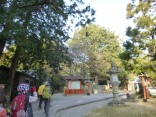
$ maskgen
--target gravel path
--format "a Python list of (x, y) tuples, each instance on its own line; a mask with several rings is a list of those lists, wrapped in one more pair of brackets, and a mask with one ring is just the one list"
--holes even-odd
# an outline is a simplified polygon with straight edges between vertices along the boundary
[[(112, 93), (102, 93), (100, 94), (93, 94), (89, 96), (85, 95), (75, 95), (65, 96), (61, 94), (57, 94), (53, 95), (52, 104), (51, 108), (50, 109), (50, 113), (49, 111), (50, 116), (48, 117), (85, 117), (85, 115), (91, 111), (97, 109), (95, 108), (100, 108), (107, 105), (107, 103), (111, 101), (112, 99)], [(33, 108), (34, 117), (45, 117), (44, 110), (45, 109), (37, 110), (39, 101), (38, 103), (38, 101), (32, 104)], [(121, 92), (120, 95), (124, 95), (126, 94)]]
[(55, 117), (85, 117), (85, 115), (93, 110), (98, 109), (96, 108), (101, 108), (107, 105), (112, 99), (108, 99), (108, 100), (101, 101), (88, 104), (82, 105), (68, 109), (63, 110), (57, 113)]

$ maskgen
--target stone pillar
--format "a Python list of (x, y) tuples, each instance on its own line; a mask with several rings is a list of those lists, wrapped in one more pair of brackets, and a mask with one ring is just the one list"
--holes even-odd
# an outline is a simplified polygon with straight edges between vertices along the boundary
[(112, 90), (113, 94), (113, 99), (116, 103), (116, 100), (118, 102), (120, 100), (118, 94), (119, 94), (118, 91), (118, 87), (120, 83), (118, 82), (112, 84), (113, 88), (113, 92)]
[(110, 83), (112, 86), (113, 91), (112, 89), (113, 96), (113, 100), (108, 104), (114, 105), (115, 104), (121, 104), (122, 103), (119, 98), (118, 91), (118, 87), (120, 83), (120, 81), (118, 79), (117, 73), (121, 73), (120, 72), (115, 65), (115, 63), (112, 63), (111, 66), (110, 70), (108, 71), (110, 72), (106, 72), (110, 74)]

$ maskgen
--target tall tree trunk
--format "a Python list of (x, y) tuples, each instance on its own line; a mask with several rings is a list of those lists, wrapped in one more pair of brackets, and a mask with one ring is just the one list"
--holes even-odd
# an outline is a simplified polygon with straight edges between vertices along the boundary
[[(9, 92), (8, 92), (9, 100), (11, 96), (12, 86), (13, 86), (13, 83), (15, 78), (16, 68), (18, 64), (18, 61), (19, 61), (19, 48), (18, 47), (16, 48), (15, 54), (11, 64), (12, 63), (10, 68), (10, 71), (9, 71), (9, 77), (8, 80), (9, 80), (9, 85), (11, 86), (9, 87)], [(10, 100), (9, 101), (10, 101)]]
[[(14, 81), (15, 77), (16, 69), (18, 64), (20, 52), (19, 50), (21, 50), (19, 48), (21, 47), (17, 46), (15, 54), (13, 59), (9, 73), (9, 82), (10, 86), (9, 91), (9, 100), (11, 96), (11, 93)], [(26, 15), (26, 19), (23, 25), (23, 26), (25, 30), (26, 31), (29, 20), (31, 16), (31, 10), (29, 10)]]
[(0, 59), (1, 57), (2, 56), (5, 45), (5, 41), (4, 40), (0, 40)]

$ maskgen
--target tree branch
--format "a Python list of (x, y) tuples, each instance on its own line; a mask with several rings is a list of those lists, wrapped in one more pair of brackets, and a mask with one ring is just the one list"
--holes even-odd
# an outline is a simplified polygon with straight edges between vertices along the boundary
[(19, 6), (19, 8), (24, 8), (31, 7), (40, 6), (51, 3), (50, 1), (46, 0), (40, 3), (37, 3), (26, 5)]

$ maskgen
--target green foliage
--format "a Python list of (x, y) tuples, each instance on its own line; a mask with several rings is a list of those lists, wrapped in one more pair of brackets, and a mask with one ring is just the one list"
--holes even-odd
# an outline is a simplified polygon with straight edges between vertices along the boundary
[[(94, 21), (94, 17), (95, 11), (89, 6), (84, 4), (82, 0), (67, 1), (61, 0), (50, 1), (44, 0), (35, 1), (37, 0), (22, 0), (18, 1), (14, 0), (2, 0), (0, 3), (0, 56), (2, 59), (1, 64), (11, 67), (9, 74), (10, 85), (10, 89), (9, 93), (11, 94), (12, 85), (14, 81), (14, 74), (16, 69), (21, 69), (30, 70), (28, 69), (39, 70), (44, 69), (45, 60), (50, 67), (54, 69), (55, 73), (58, 73), (58, 69), (60, 68), (60, 64), (63, 63), (70, 64), (72, 60), (70, 59), (67, 47), (65, 46), (64, 42), (69, 39), (68, 31), (71, 31), (73, 26), (83, 26)], [(9, 50), (10, 55), (1, 57), (3, 51), (6, 46), (11, 46), (14, 45), (16, 49), (14, 50)]]
[(136, 26), (134, 28), (130, 27), (127, 28), (126, 34), (129, 38), (124, 44), (125, 50), (120, 56), (120, 58), (122, 58), (125, 68), (130, 72), (138, 74), (141, 72), (147, 72), (151, 78), (155, 78), (153, 74), (155, 73), (155, 69), (152, 68), (155, 66), (156, 57), (155, 59), (156, 52), (155, 49), (155, 15), (154, 17), (156, 7), (155, 6), (156, 1), (150, 0), (146, 1), (142, 1), (138, 0), (139, 1), (133, 1), (127, 5), (127, 17), (128, 19), (132, 19)]
[(79, 74), (81, 74), (83, 70), (84, 73), (83, 76), (93, 77), (97, 76), (102, 79), (104, 78), (108, 78), (108, 74), (106, 72), (109, 70), (110, 66), (110, 62), (115, 62), (119, 65), (120, 65), (119, 52), (120, 54), (122, 50), (119, 45), (118, 36), (117, 36), (112, 32), (111, 31), (97, 25), (92, 24), (90, 25), (85, 27), (81, 29), (76, 31), (73, 37), (69, 42), (69, 47), (71, 48), (71, 52), (73, 55), (74, 63), (75, 67), (79, 67)]
[(62, 86), (65, 86), (65, 79), (64, 81), (62, 77), (64, 76), (60, 75), (56, 74), (58, 75), (53, 75), (51, 81), (51, 83), (54, 89), (54, 91), (59, 90), (60, 90), (64, 87)]
[(156, 51), (155, 53), (156, 47), (156, 40), (150, 40), (148, 44), (147, 45), (149, 51), (149, 55), (152, 59), (154, 62), (156, 59)]
[[(94, 21), (94, 15), (95, 11), (89, 6), (85, 5), (82, 0), (78, 1), (76, 0), (67, 2), (62, 0), (48, 1), (42, 0), (38, 1), (34, 1), (29, 0), (29, 1), (24, 0), (20, 1), (12, 1), (4, 0), (0, 2), (0, 26), (1, 24), (0, 31), (0, 41), (3, 40), (10, 46), (14, 44), (20, 52), (20, 57), (19, 61), (20, 65), (17, 67), (20, 69), (40, 69), (37, 67), (43, 66), (45, 60), (54, 68), (58, 68), (60, 63), (65, 62), (70, 64), (70, 60), (67, 48), (63, 43), (69, 38), (68, 31), (71, 30), (73, 25), (83, 26), (92, 21)], [(8, 63), (2, 63), (7, 65), (11, 63), (11, 57)], [(76, 18), (78, 22), (73, 22)], [(79, 8), (80, 5), (83, 5), (83, 7)], [(8, 52), (10, 53), (15, 51), (16, 50)], [(6, 59), (4, 57), (3, 61)]]

